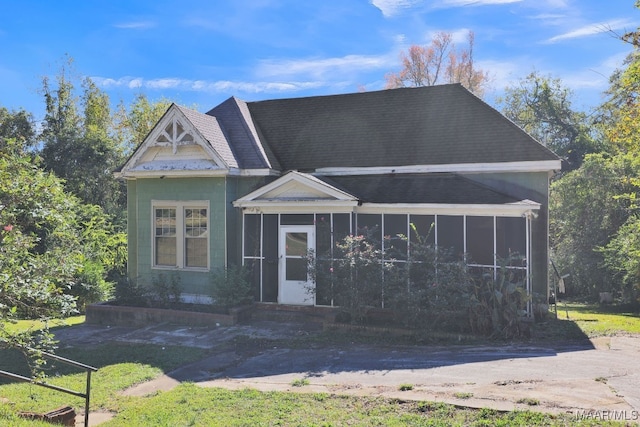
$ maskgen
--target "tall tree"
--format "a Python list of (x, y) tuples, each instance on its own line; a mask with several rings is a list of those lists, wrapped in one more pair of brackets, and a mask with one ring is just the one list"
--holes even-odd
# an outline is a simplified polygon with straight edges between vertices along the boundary
[(128, 109), (121, 101), (114, 115), (115, 138), (120, 146), (126, 154), (131, 154), (146, 137), (171, 104), (171, 101), (163, 98), (157, 101), (149, 101), (145, 94), (140, 93)]
[(41, 136), (44, 143), (41, 154), (45, 169), (52, 171), (66, 182), (66, 188), (86, 203), (99, 205), (111, 214), (119, 216), (123, 214), (125, 199), (122, 187), (113, 177), (112, 172), (123, 160), (123, 155), (111, 136), (111, 116), (108, 96), (103, 92), (89, 79), (85, 78), (82, 83), (83, 93), (80, 99), (75, 95), (72, 72), (72, 60), (68, 59), (57, 76), (54, 88), (47, 77), (43, 78), (43, 90), (46, 106), (46, 113)]
[(587, 155), (581, 167), (568, 173), (552, 184), (550, 195), (550, 231), (553, 259), (564, 272), (571, 274), (572, 291), (578, 294), (595, 296), (599, 292), (621, 289), (621, 280), (612, 276), (606, 267), (604, 254), (598, 248), (606, 247), (614, 236), (636, 209), (632, 195), (635, 190), (634, 180), (629, 178), (640, 176), (640, 162), (633, 156), (628, 155), (612, 156), (601, 153)]
[(600, 151), (602, 147), (590, 134), (586, 114), (573, 110), (571, 101), (572, 93), (559, 79), (543, 76), (536, 72), (532, 72), (517, 84), (506, 88), (504, 97), (498, 100), (503, 114), (535, 138), (567, 161), (570, 170), (578, 168), (586, 154)]
[(488, 73), (476, 67), (473, 54), (475, 38), (473, 31), (467, 34), (468, 47), (457, 50), (452, 35), (443, 31), (436, 34), (431, 43), (425, 46), (412, 45), (407, 51), (400, 54), (402, 69), (397, 72), (390, 72), (385, 75), (386, 82), (386, 88), (429, 86), (446, 83), (460, 83), (481, 98), (490, 81)]

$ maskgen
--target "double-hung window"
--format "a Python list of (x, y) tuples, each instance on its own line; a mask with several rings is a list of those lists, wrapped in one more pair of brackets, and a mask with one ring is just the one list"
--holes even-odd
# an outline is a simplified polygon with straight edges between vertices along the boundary
[(209, 257), (209, 211), (208, 202), (164, 201), (153, 201), (153, 267), (207, 269)]

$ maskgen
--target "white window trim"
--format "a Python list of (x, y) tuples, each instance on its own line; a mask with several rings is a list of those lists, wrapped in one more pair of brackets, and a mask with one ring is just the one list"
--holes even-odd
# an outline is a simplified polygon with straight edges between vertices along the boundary
[[(212, 225), (210, 203), (208, 200), (192, 200), (186, 201), (164, 200), (152, 200), (151, 205), (151, 265), (152, 269), (163, 270), (210, 271), (211, 250), (210, 246), (211, 224)], [(206, 237), (207, 257), (207, 267), (186, 267), (185, 231), (184, 214), (185, 209), (207, 209), (207, 233)], [(156, 265), (155, 211), (162, 208), (171, 209), (176, 209), (176, 265), (172, 266)]]

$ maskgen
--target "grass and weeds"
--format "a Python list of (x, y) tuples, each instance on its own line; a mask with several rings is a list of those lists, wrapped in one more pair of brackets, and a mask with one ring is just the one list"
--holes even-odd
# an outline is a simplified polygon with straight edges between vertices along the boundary
[[(5, 324), (5, 329), (11, 333), (30, 330), (39, 330), (45, 327), (45, 323), (40, 320), (18, 320), (14, 322), (9, 322)], [(56, 319), (49, 322), (49, 328), (62, 328), (84, 323), (85, 319), (85, 315), (76, 315), (78, 316), (73, 316), (63, 319)]]
[(560, 340), (584, 338), (589, 337), (640, 334), (640, 313), (634, 311), (627, 306), (621, 305), (601, 305), (575, 302), (558, 302), (557, 307), (557, 320), (553, 312), (549, 313), (550, 319), (544, 323), (535, 325), (541, 339), (555, 339)]
[[(393, 426), (561, 426), (619, 425), (615, 423), (580, 421), (569, 415), (553, 415), (526, 411), (502, 412), (486, 409), (466, 409), (447, 404), (419, 401), (410, 401), (377, 397), (361, 397), (316, 393), (261, 392), (249, 389), (239, 390), (230, 390), (215, 388), (203, 388), (191, 383), (184, 383), (170, 391), (147, 397), (114, 398), (110, 404), (102, 408), (118, 412), (116, 418), (101, 425), (108, 427), (139, 425), (152, 426), (231, 426), (257, 425), (362, 426), (378, 425)], [(0, 420), (16, 426), (32, 426), (41, 424), (20, 421), (14, 414), (2, 409), (4, 405), (0, 405)]]
[(590, 336), (606, 336), (620, 334), (640, 334), (640, 313), (634, 312), (627, 306), (609, 305), (601, 306), (592, 304), (576, 303), (558, 303), (558, 318), (566, 320), (568, 314), (568, 319), (576, 323), (584, 333)]
[(473, 397), (473, 393), (469, 392), (457, 392), (453, 394), (455, 395), (453, 396), (459, 399), (469, 399)]
[(309, 379), (305, 378), (299, 378), (301, 379), (296, 379), (292, 381), (291, 385), (294, 387), (301, 387), (305, 386), (310, 385), (310, 383)]

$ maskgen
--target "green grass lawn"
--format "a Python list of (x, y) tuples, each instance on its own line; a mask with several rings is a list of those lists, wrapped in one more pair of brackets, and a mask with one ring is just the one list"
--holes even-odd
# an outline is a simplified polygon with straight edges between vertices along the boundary
[[(122, 396), (118, 392), (131, 386), (154, 378), (179, 366), (204, 357), (206, 351), (192, 348), (109, 343), (87, 348), (59, 348), (58, 354), (100, 368), (92, 376), (91, 409), (117, 413), (115, 418), (103, 426), (213, 426), (270, 425), (339, 426), (343, 425), (426, 426), (539, 426), (623, 425), (614, 423), (608, 424), (598, 421), (578, 421), (571, 415), (552, 415), (528, 411), (503, 413), (486, 409), (466, 409), (446, 404), (371, 397), (346, 396), (323, 393), (309, 393), (261, 392), (253, 390), (236, 391), (213, 388), (202, 388), (190, 383), (184, 383), (172, 390), (145, 397)], [(574, 303), (558, 305), (558, 320), (553, 319), (542, 326), (553, 330), (554, 337), (574, 335), (578, 337), (603, 335), (640, 333), (640, 316), (632, 313), (616, 313), (613, 309)], [(20, 411), (45, 412), (70, 403), (79, 413), (84, 407), (83, 399), (24, 383), (9, 383), (0, 379), (0, 425), (23, 426), (45, 426), (49, 424), (23, 420), (16, 415)], [(84, 391), (86, 377), (84, 373), (54, 365), (48, 366), (48, 382), (78, 391)], [(26, 374), (29, 370), (16, 352), (0, 351), (0, 369)], [(10, 326), (15, 330), (36, 329), (41, 325), (25, 321)], [(58, 327), (70, 327), (85, 320), (79, 316)]]
[[(14, 323), (12, 322), (5, 325), (6, 330), (10, 332), (16, 332), (30, 330), (38, 330), (44, 328), (44, 322), (37, 320), (19, 320)], [(85, 315), (79, 315), (75, 316), (72, 316), (65, 319), (60, 319), (52, 320), (49, 325), (50, 328), (55, 328), (66, 327), (84, 323), (85, 319)]]
[(613, 305), (601, 306), (593, 304), (578, 303), (572, 302), (560, 302), (557, 306), (557, 319), (563, 321), (569, 321), (577, 325), (582, 332), (589, 337), (618, 335), (625, 334), (640, 334), (640, 314), (632, 312), (625, 307), (621, 307)]

